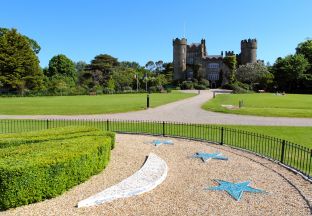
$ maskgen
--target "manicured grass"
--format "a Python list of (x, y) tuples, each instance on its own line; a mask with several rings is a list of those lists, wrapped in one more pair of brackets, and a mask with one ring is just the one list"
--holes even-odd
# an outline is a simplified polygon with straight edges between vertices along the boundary
[[(93, 114), (115, 113), (133, 111), (138, 110), (142, 110), (146, 108), (146, 94), (116, 94), (112, 95), (84, 96), (60, 96), (38, 97), (18, 97), (6, 98), (4, 97), (0, 98), (0, 114), (5, 115), (63, 115)], [(197, 94), (175, 92), (170, 93), (156, 93), (150, 94), (150, 107), (154, 107), (179, 100), (191, 97)]]
[(312, 127), (306, 127), (284, 126), (262, 126), (230, 125), (225, 126), (225, 127), (238, 129), (251, 132), (256, 133), (262, 134), (278, 138), (285, 140), (310, 148), (312, 148)]
[[(218, 112), (237, 114), (248, 115), (266, 116), (289, 117), (312, 117), (312, 95), (288, 94), (284, 95), (276, 95), (272, 93), (255, 93), (253, 94), (222, 94), (216, 95), (216, 98), (209, 101), (202, 106), (202, 108), (208, 110)], [(231, 105), (238, 106), (240, 100), (243, 100), (244, 106), (239, 109), (227, 109), (221, 105)]]

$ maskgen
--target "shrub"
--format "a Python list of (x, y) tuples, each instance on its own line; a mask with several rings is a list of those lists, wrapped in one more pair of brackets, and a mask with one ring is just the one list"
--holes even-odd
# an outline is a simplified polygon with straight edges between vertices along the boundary
[(223, 86), (224, 90), (225, 89), (233, 90), (233, 93), (238, 93), (236, 94), (245, 93), (251, 92), (249, 90), (249, 86), (248, 84), (244, 84), (239, 82), (235, 82), (233, 83), (229, 83)]
[(198, 90), (203, 90), (207, 89), (205, 85), (195, 83), (194, 86), (195, 89)]
[(190, 89), (194, 89), (194, 85), (193, 82), (189, 81), (184, 81), (182, 82), (180, 88), (181, 86), (181, 89), (185, 90)]
[(105, 168), (110, 158), (110, 151), (114, 146), (115, 138), (114, 133), (108, 132), (103, 132), (98, 129), (83, 127), (68, 127), (28, 133), (21, 133), (6, 135), (0, 135), (1, 144), (0, 153), (0, 210), (27, 204), (54, 197), (64, 192), (70, 188), (86, 180), (92, 175), (97, 174)]
[(205, 79), (201, 79), (199, 82), (199, 84), (200, 84), (206, 87), (207, 88), (209, 88), (210, 84), (209, 80)]
[(115, 90), (110, 88), (104, 88), (103, 91), (104, 94), (114, 94), (115, 92)]
[(171, 88), (167, 88), (166, 91), (167, 93), (171, 93), (172, 91), (172, 89)]

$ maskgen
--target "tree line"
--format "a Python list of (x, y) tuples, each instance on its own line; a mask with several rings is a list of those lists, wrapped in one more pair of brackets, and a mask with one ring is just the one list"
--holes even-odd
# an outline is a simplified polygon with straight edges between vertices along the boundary
[(165, 63), (160, 60), (156, 62), (150, 61), (145, 65), (141, 66), (136, 62), (123, 61), (119, 62), (118, 59), (107, 54), (99, 54), (89, 63), (82, 61), (75, 62), (63, 54), (56, 55), (50, 59), (48, 67), (41, 68), (39, 64), (38, 54), (41, 48), (36, 41), (21, 34), (15, 29), (10, 29), (0, 28), (0, 93), (5, 94), (36, 95), (64, 95), (95, 94), (124, 92), (139, 92), (146, 91), (157, 92), (164, 91), (166, 86), (171, 83), (173, 68), (172, 63)]
[[(120, 61), (116, 58), (107, 54), (100, 54), (96, 56), (88, 63), (81, 61), (75, 62), (63, 54), (56, 55), (50, 59), (48, 67), (41, 68), (39, 64), (38, 54), (41, 49), (40, 45), (33, 39), (21, 34), (15, 29), (0, 28), (0, 94), (7, 94), (32, 95), (64, 95), (95, 94), (125, 92), (141, 92), (145, 91), (158, 92), (175, 88), (190, 89), (188, 88), (204, 89), (209, 86), (209, 81), (202, 78), (196, 80), (196, 76), (194, 82), (188, 81), (175, 82), (172, 80), (173, 68), (172, 62), (165, 63), (161, 60), (154, 62), (149, 60), (143, 67), (136, 62)], [(265, 65), (260, 62), (252, 64), (243, 65), (239, 65), (235, 56), (228, 56), (224, 58), (224, 63), (230, 68), (230, 74), (225, 74), (221, 73), (222, 80), (228, 80), (219, 84), (226, 88), (231, 88), (238, 92), (255, 91), (262, 89), (269, 91), (278, 91), (308, 93), (312, 93), (312, 40), (309, 39), (298, 44), (295, 54), (289, 55), (285, 57), (279, 57), (273, 65)]]

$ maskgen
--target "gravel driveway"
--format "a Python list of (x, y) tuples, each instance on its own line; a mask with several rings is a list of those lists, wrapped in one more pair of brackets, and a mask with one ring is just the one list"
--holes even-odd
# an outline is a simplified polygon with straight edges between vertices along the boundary
[[(312, 184), (306, 181), (302, 177), (291, 172), (277, 164), (251, 154), (233, 149), (228, 147), (201, 142), (179, 139), (172, 139), (175, 145), (164, 145), (157, 147), (147, 143), (160, 137), (136, 135), (125, 135), (117, 134), (116, 146), (112, 153), (110, 163), (106, 169), (86, 182), (77, 186), (60, 196), (56, 198), (6, 211), (0, 212), (0, 216), (16, 215), (33, 216), (56, 215), (60, 216), (64, 215), (123, 215), (227, 215), (310, 215), (312, 196)], [(168, 175), (164, 182), (151, 191), (134, 197), (117, 200), (94, 207), (84, 208), (76, 208), (77, 202), (117, 183), (131, 175), (141, 167), (146, 157), (151, 151), (166, 161), (168, 168)], [(236, 201), (224, 191), (208, 191), (203, 189), (213, 186), (218, 186), (214, 179), (236, 182), (251, 181), (250, 187), (258, 188), (266, 191), (266, 193), (244, 193), (240, 202)], [(213, 160), (204, 163), (199, 159), (189, 157), (198, 151), (202, 151), (212, 153), (217, 151), (228, 157), (229, 161)]]

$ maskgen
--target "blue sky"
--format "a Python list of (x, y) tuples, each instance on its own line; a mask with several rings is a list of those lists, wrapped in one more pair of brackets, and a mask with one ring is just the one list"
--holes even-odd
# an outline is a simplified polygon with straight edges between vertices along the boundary
[(47, 66), (50, 59), (56, 54), (64, 54), (74, 61), (84, 60), (88, 63), (98, 54), (106, 53), (116, 57), (121, 61), (136, 61), (143, 65), (149, 60), (158, 61), (156, 60), (172, 61), (172, 38), (181, 37), (185, 34), (189, 42), (198, 42), (205, 37), (208, 54), (218, 54), (223, 50), (231, 50), (240, 53), (240, 40), (250, 38), (258, 38), (258, 58), (273, 63), (277, 57), (294, 53), (296, 45), (308, 38), (312, 38), (312, 0), (213, 0), (195, 0), (191, 1), (177, 0), (134, 0), (130, 1), (122, 0), (107, 1), (101, 0), (55, 0), (51, 1), (37, 0), (1, 0), (0, 27), (17, 28), (19, 32), (36, 40), (42, 48), (39, 57), (42, 67)]

